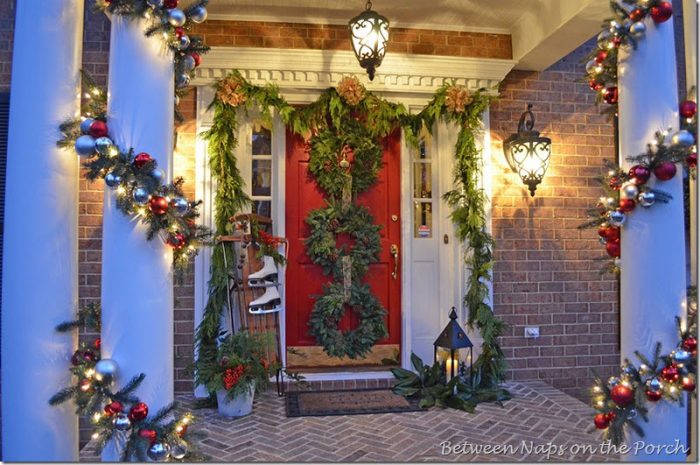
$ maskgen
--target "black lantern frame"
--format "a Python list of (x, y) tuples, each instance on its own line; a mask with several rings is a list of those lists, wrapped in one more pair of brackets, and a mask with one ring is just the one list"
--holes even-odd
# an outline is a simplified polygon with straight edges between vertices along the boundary
[(544, 137), (540, 137), (540, 133), (534, 130), (535, 117), (531, 110), (533, 105), (528, 103), (527, 110), (521, 115), (518, 125), (518, 132), (504, 141), (503, 148), (507, 161), (512, 170), (519, 175), (523, 183), (528, 186), (531, 196), (535, 195), (536, 188), (542, 181), (548, 168), (551, 154), (551, 139)]
[[(473, 344), (467, 336), (464, 330), (457, 321), (457, 312), (453, 306), (449, 315), (450, 321), (437, 338), (434, 343), (434, 360), (438, 363), (438, 349), (441, 348), (449, 351), (450, 367), (450, 380), (459, 374), (459, 358), (454, 355), (458, 354), (460, 349), (468, 349), (468, 364), (469, 376), (471, 376), (471, 368), (473, 361)], [(453, 362), (458, 359), (458, 363)], [(447, 372), (447, 365), (445, 369)]]
[(387, 46), (389, 41), (389, 20), (385, 17), (372, 10), (372, 2), (368, 0), (364, 11), (349, 21), (348, 25), (350, 33), (350, 37), (353, 50), (362, 68), (366, 69), (369, 76), (370, 81), (374, 80), (375, 71), (380, 65), (386, 53)]

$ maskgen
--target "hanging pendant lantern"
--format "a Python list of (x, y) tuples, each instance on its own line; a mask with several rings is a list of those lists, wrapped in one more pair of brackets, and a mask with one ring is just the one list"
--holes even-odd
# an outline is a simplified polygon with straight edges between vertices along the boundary
[(514, 172), (518, 173), (524, 183), (528, 186), (531, 196), (535, 195), (536, 188), (541, 182), (548, 168), (551, 152), (551, 139), (544, 137), (540, 137), (540, 132), (533, 130), (535, 119), (531, 110), (533, 105), (528, 103), (527, 109), (521, 116), (518, 125), (518, 132), (504, 141), (503, 148), (508, 164)]
[(353, 49), (358, 60), (361, 66), (366, 69), (371, 82), (374, 78), (376, 69), (380, 66), (385, 54), (389, 39), (389, 22), (387, 18), (371, 10), (372, 6), (372, 2), (368, 0), (364, 11), (349, 21), (350, 36)]

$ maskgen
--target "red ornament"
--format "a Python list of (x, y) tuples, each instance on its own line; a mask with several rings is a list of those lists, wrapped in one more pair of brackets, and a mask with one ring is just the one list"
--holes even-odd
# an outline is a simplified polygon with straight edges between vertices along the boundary
[(601, 413), (594, 416), (594, 423), (597, 429), (605, 429), (609, 426), (610, 422), (606, 414)]
[(610, 178), (609, 183), (610, 188), (614, 190), (620, 190), (621, 186), (622, 186), (623, 182), (621, 178), (617, 176), (614, 176)]
[(101, 347), (101, 340), (100, 338), (96, 338), (93, 344), (95, 348), (99, 350)]
[(662, 393), (659, 389), (658, 391), (647, 390), (646, 389), (645, 394), (648, 400), (652, 402), (656, 402), (660, 400), (662, 397)]
[(666, 1), (662, 1), (657, 4), (651, 8), (651, 17), (655, 23), (662, 23), (670, 19), (673, 14), (672, 6), (670, 2)]
[(599, 236), (603, 238), (606, 238), (607, 234), (607, 231), (608, 227), (603, 225), (599, 227), (598, 232)]
[(186, 424), (181, 424), (178, 429), (176, 429), (177, 434), (181, 437), (185, 435), (187, 431), (188, 425)]
[(599, 50), (596, 55), (595, 60), (596, 63), (600, 64), (607, 58), (608, 52), (605, 50)]
[(84, 351), (82, 355), (84, 360), (87, 362), (94, 362), (98, 359), (97, 358), (95, 354), (92, 350), (88, 349)]
[(664, 162), (654, 167), (654, 173), (657, 178), (662, 181), (666, 181), (671, 179), (675, 176), (677, 169), (675, 164), (671, 162)]
[(645, 184), (649, 179), (651, 175), (651, 171), (647, 166), (641, 165), (636, 165), (631, 167), (629, 171), (629, 176), (634, 179), (635, 184), (640, 185)]
[(686, 100), (681, 103), (679, 107), (679, 111), (682, 117), (687, 118), (692, 118), (696, 115), (697, 111), (697, 106), (696, 102), (690, 100)]
[(612, 42), (617, 49), (621, 44), (622, 42), (622, 38), (620, 37), (614, 37), (612, 41)]
[(686, 158), (686, 163), (687, 163), (689, 167), (693, 169), (697, 167), (697, 153), (695, 152), (690, 153)]
[(661, 377), (665, 380), (674, 383), (679, 381), (680, 375), (678, 369), (675, 365), (670, 365), (661, 370)]
[(144, 402), (140, 402), (131, 407), (128, 415), (129, 419), (133, 421), (140, 421), (146, 418), (148, 414), (148, 406)]
[(623, 211), (624, 212), (631, 212), (636, 206), (636, 202), (632, 199), (621, 199), (619, 202), (619, 210)]
[(186, 34), (185, 30), (181, 27), (177, 27), (174, 31), (176, 37), (179, 39)]
[(608, 242), (606, 245), (606, 251), (608, 255), (614, 258), (619, 258), (621, 253), (621, 249), (620, 244), (619, 242)]
[(110, 416), (114, 415), (123, 411), (123, 404), (118, 401), (114, 401), (106, 405), (104, 409), (105, 415)]
[(645, 12), (642, 8), (637, 8), (630, 12), (629, 17), (631, 21), (636, 22), (642, 20), (645, 16)]
[(169, 204), (166, 198), (159, 196), (152, 196), (149, 201), (149, 208), (152, 213), (156, 215), (161, 215), (165, 214), (168, 210)]
[(93, 391), (92, 382), (90, 379), (82, 379), (80, 383), (80, 387), (81, 391), (86, 392), (91, 392)]
[(613, 421), (616, 417), (616, 413), (615, 411), (611, 411), (606, 414), (606, 415), (609, 421)]
[(696, 387), (696, 383), (694, 378), (691, 376), (687, 376), (682, 379), (682, 389), (688, 392), (690, 392), (694, 391)]
[(194, 60), (196, 68), (197, 67), (201, 64), (201, 56), (196, 52), (192, 52), (191, 55)]
[(605, 91), (604, 96), (603, 98), (605, 102), (612, 105), (612, 104), (616, 104), (618, 101), (618, 88), (616, 87), (608, 87)]
[(135, 156), (133, 163), (135, 167), (140, 168), (142, 167), (149, 162), (152, 161), (152, 158), (148, 153), (142, 152)]
[(625, 407), (629, 405), (633, 402), (634, 398), (634, 393), (632, 389), (622, 384), (617, 384), (611, 391), (611, 398), (617, 405), (621, 407)]
[(105, 122), (98, 120), (94, 120), (90, 126), (88, 132), (93, 138), (106, 137), (108, 134), (108, 130), (107, 126)]
[(681, 345), (683, 349), (695, 355), (695, 354), (697, 350), (697, 340), (695, 337), (691, 336), (684, 339)]
[(597, 91), (604, 87), (604, 84), (596, 78), (593, 78), (589, 80), (589, 87), (593, 90)]
[(166, 241), (169, 246), (176, 250), (180, 250), (185, 246), (186, 242), (185, 236), (178, 232), (179, 233), (169, 234)]
[(177, 7), (178, 5), (178, 0), (165, 0), (163, 6), (168, 9), (172, 9)]
[(138, 435), (142, 438), (148, 440), (150, 444), (152, 444), (156, 441), (157, 437), (157, 433), (155, 430), (147, 429), (140, 429)]
[(614, 227), (608, 227), (605, 232), (605, 239), (609, 242), (619, 242), (620, 238), (620, 228)]

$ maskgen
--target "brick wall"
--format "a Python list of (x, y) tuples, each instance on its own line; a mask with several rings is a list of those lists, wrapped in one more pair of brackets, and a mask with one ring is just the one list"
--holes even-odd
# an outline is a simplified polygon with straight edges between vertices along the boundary
[[(577, 231), (576, 226), (586, 218), (586, 209), (595, 203), (602, 193), (594, 178), (602, 172), (603, 159), (615, 159), (613, 125), (600, 115), (594, 103), (595, 94), (579, 81), (585, 71), (579, 61), (592, 44), (587, 44), (541, 73), (517, 71), (510, 72), (501, 87), (501, 98), (492, 106), (491, 117), (494, 165), (493, 229), (496, 242), (494, 280), (495, 312), (511, 325), (502, 342), (513, 379), (541, 379), (577, 397), (585, 398), (585, 390), (590, 387), (592, 367), (605, 376), (619, 366), (618, 338), (617, 283), (611, 276), (600, 276), (601, 263), (592, 258), (605, 255), (594, 231)], [(534, 198), (530, 197), (518, 176), (509, 169), (504, 159), (501, 141), (515, 131), (518, 119), (528, 102), (533, 103), (537, 130), (553, 140), (550, 167)], [(540, 326), (541, 338), (524, 339), (524, 325)]]

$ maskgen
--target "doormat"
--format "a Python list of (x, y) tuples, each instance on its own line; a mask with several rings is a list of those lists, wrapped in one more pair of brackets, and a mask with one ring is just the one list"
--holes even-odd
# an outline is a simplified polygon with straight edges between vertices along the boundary
[(390, 389), (360, 389), (356, 390), (312, 391), (289, 392), (286, 395), (286, 417), (348, 415), (411, 412), (423, 410), (418, 406), (418, 399), (409, 399), (393, 393)]

